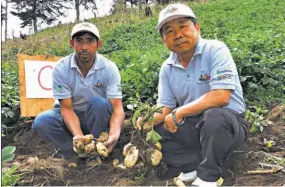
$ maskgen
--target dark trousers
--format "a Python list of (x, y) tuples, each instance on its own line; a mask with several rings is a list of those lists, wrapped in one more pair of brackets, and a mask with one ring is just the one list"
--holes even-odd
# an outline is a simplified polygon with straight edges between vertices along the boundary
[[(38, 132), (41, 137), (47, 142), (51, 142), (58, 148), (60, 148), (60, 153), (66, 158), (70, 158), (75, 154), (73, 150), (73, 136), (65, 124), (61, 114), (61, 110), (59, 105), (57, 105), (51, 110), (45, 111), (37, 116), (33, 123), (32, 128), (34, 131)], [(78, 112), (74, 111), (78, 117), (80, 122), (81, 128), (84, 134), (92, 134), (97, 138), (101, 132), (106, 131), (109, 127), (109, 123), (112, 112), (112, 107), (110, 102), (106, 99), (102, 97), (94, 97), (89, 103), (87, 107), (86, 111)]]
[(172, 166), (177, 167), (181, 167), (183, 172), (189, 172), (195, 170), (197, 170), (198, 177), (205, 181), (212, 182), (217, 181), (221, 175), (222, 169), (221, 171), (222, 162), (230, 151), (240, 146), (246, 141), (248, 129), (247, 124), (242, 115), (230, 109), (218, 108), (210, 108), (201, 115), (198, 116), (188, 117), (179, 125), (176, 133), (171, 133), (163, 128), (163, 124), (156, 126), (155, 129), (162, 137), (161, 143), (162, 145), (163, 161)]

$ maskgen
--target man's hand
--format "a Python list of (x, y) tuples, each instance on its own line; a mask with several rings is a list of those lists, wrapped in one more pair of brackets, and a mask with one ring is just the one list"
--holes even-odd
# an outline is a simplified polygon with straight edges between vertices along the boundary
[(163, 127), (167, 130), (172, 133), (175, 133), (176, 132), (178, 127), (174, 124), (174, 121), (171, 113), (169, 114), (165, 117), (165, 119)]
[(137, 120), (136, 125), (136, 129), (140, 131), (140, 130), (144, 129), (142, 130), (149, 129), (147, 128), (151, 126), (151, 124), (152, 123), (148, 122), (144, 124), (142, 124), (144, 118), (143, 117), (139, 117)]
[(107, 147), (109, 153), (111, 153), (115, 146), (119, 138), (119, 136), (113, 135), (109, 135), (108, 140), (102, 143)]
[(85, 144), (84, 146), (83, 141), (83, 134), (82, 136), (80, 135), (76, 136), (74, 136), (73, 139), (73, 148), (74, 152), (78, 154), (78, 156), (82, 158), (87, 157), (87, 154), (84, 153)]

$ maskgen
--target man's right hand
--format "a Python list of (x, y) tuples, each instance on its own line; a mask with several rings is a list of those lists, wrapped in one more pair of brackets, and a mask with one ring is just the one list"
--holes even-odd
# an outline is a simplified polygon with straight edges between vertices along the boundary
[(79, 157), (87, 157), (95, 148), (95, 142), (91, 139), (93, 139), (93, 135), (89, 134), (90, 135), (80, 136), (74, 136), (73, 139), (73, 151), (77, 153)]

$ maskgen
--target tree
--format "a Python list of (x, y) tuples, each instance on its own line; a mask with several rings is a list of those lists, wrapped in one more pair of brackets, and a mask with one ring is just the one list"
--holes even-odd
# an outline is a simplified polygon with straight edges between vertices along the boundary
[(1, 5), (1, 26), (3, 25), (3, 21), (5, 21), (5, 28), (4, 37), (6, 41), (7, 39), (7, 34), (8, 18), (7, 14), (8, 12), (8, 0), (5, 1), (5, 7), (2, 3), (4, 2), (2, 0)]
[[(87, 10), (91, 9), (93, 12), (96, 18), (97, 5), (96, 7), (96, 0), (74, 0), (76, 12), (76, 22), (79, 22), (80, 20), (80, 5), (82, 5), (85, 10)], [(73, 3), (73, 0), (69, 0), (72, 1)]]
[(57, 20), (60, 16), (65, 16), (64, 11), (68, 8), (65, 4), (65, 0), (11, 0), (12, 3), (15, 3), (14, 8), (17, 11), (11, 11), (11, 15), (12, 14), (19, 17), (22, 21), (21, 25), (21, 29), (27, 26), (32, 26), (35, 34), (38, 30), (37, 26), (44, 23), (48, 24), (48, 25)]

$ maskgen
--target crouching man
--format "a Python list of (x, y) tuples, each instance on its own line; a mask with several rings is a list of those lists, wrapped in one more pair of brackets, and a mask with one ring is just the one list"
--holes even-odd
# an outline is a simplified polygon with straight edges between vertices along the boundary
[(104, 143), (110, 153), (116, 144), (121, 132), (124, 118), (124, 112), (122, 104), (121, 81), (120, 75), (116, 64), (96, 52), (102, 45), (98, 29), (94, 24), (83, 22), (74, 26), (71, 33), (70, 45), (74, 49), (74, 53), (62, 59), (53, 70), (53, 95), (56, 101), (53, 109), (44, 112), (37, 116), (33, 123), (33, 129), (46, 141), (53, 143), (60, 151), (64, 157), (68, 159), (75, 155), (73, 148), (73, 139), (79, 138), (86, 134), (92, 134), (97, 138), (102, 131), (109, 131), (109, 139)]
[(200, 37), (200, 27), (193, 12), (188, 6), (181, 4), (171, 4), (160, 12), (157, 29), (165, 46), (171, 51), (169, 58), (163, 64), (160, 71), (158, 90), (158, 99), (157, 104), (163, 107), (163, 113), (154, 115), (155, 120), (151, 123), (141, 124), (142, 118), (138, 118), (137, 125), (143, 126), (145, 130), (148, 125), (155, 126), (155, 130), (162, 136), (162, 145), (163, 161), (167, 163), (169, 168), (178, 168), (181, 173), (178, 177), (181, 181), (194, 180), (193, 185), (205, 187), (210, 186), (217, 186), (217, 181), (221, 176), (221, 168), (223, 159), (225, 158), (229, 151), (236, 148), (246, 141), (247, 137), (247, 123), (244, 119), (245, 105), (243, 97), (243, 93), (235, 63), (227, 46), (222, 42), (215, 40), (206, 40)]

